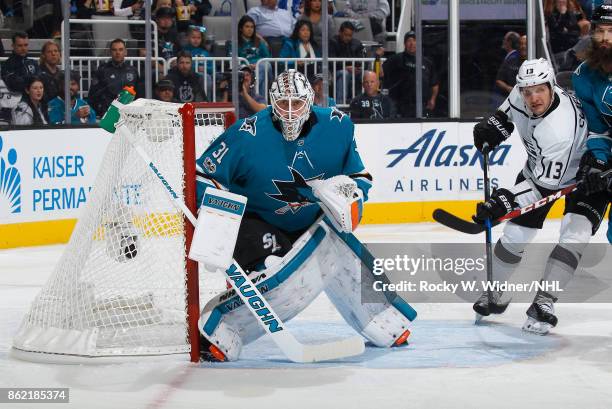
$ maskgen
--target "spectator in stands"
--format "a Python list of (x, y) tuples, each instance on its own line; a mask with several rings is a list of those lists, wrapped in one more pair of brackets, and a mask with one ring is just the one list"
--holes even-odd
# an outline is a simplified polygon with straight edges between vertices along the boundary
[[(188, 44), (182, 49), (190, 52), (193, 57), (210, 57), (210, 54), (205, 47), (205, 39), (206, 27), (201, 26), (190, 25), (187, 33), (188, 37)], [(213, 68), (213, 61), (203, 62), (205, 61), (198, 61), (197, 63), (193, 61), (193, 70), (201, 76), (205, 83), (205, 90), (207, 95), (212, 95), (212, 86), (213, 80), (212, 76)]]
[[(315, 58), (320, 56), (320, 50), (318, 45), (313, 41), (312, 24), (309, 20), (299, 20), (295, 25), (293, 32), (290, 38), (286, 39), (280, 52), (280, 58)], [(307, 75), (307, 69), (314, 73), (315, 64), (311, 64), (308, 68), (304, 61), (297, 61), (297, 69), (306, 75)], [(296, 68), (296, 63), (291, 61), (287, 66), (287, 68)]]
[(203, 17), (210, 14), (212, 6), (209, 0), (176, 0), (177, 16), (178, 22), (177, 26), (179, 31), (186, 31), (190, 25), (201, 25)]
[[(114, 5), (113, 7), (114, 0), (93, 0), (93, 2), (95, 9), (95, 14), (98, 15), (105, 15), (112, 16), (114, 13)], [(120, 0), (116, 0), (120, 2), (122, 1)]]
[(390, 12), (390, 7), (387, 0), (347, 0), (347, 6), (343, 13), (349, 17), (354, 18), (369, 18), (371, 24), (372, 32), (375, 40), (383, 44), (385, 43), (386, 27), (386, 19)]
[(130, 17), (133, 19), (139, 19), (142, 13), (144, 15), (143, 5), (144, 7), (144, 0), (114, 0), (113, 5), (113, 14), (116, 16)]
[[(113, 7), (114, 15), (119, 16), (126, 17), (130, 20), (143, 20), (145, 16), (144, 0), (114, 0)], [(128, 27), (132, 38), (138, 40), (138, 48), (144, 48), (145, 34), (145, 25), (130, 24)]]
[(25, 85), (22, 99), (12, 111), (12, 125), (43, 125), (48, 124), (47, 107), (43, 99), (44, 89), (44, 85), (41, 79), (37, 76), (29, 76)]
[[(584, 13), (585, 18), (589, 21), (591, 20), (594, 8), (595, 8), (594, 1), (592, 0), (579, 0), (579, 4), (581, 8)], [(603, 3), (603, 1), (599, 0), (598, 3)]]
[(252, 8), (248, 10), (247, 15), (253, 19), (258, 31), (266, 40), (273, 50), (272, 55), (278, 55), (273, 51), (281, 47), (284, 39), (290, 36), (292, 32), (295, 23), (295, 19), (289, 10), (277, 8), (277, 0), (261, 0), (261, 5)]
[(36, 61), (27, 57), (29, 45), (29, 39), (27, 34), (23, 32), (17, 32), (12, 35), (12, 53), (9, 57), (2, 65), (1, 72), (1, 76), (10, 91), (22, 93), (30, 77), (39, 75), (39, 69)]
[[(182, 49), (190, 52), (193, 57), (210, 57), (210, 52), (205, 48), (206, 38), (205, 40), (206, 27), (191, 25), (188, 30), (188, 44)], [(211, 60), (206, 63), (202, 62), (196, 67), (194, 63), (194, 71), (200, 74), (207, 72), (212, 72), (213, 68), (213, 64)]]
[(157, 10), (156, 15), (156, 19), (158, 35), (158, 52), (161, 57), (167, 60), (177, 55), (181, 48), (178, 39), (178, 34), (174, 22), (174, 9), (163, 7)]
[(157, 11), (162, 8), (169, 8), (174, 9), (175, 5), (173, 0), (153, 0), (152, 5), (152, 15), (156, 15)]
[(303, 10), (304, 7), (303, 0), (278, 0), (278, 6), (280, 9), (284, 9), (289, 11), (290, 12), (292, 16), (296, 17), (300, 15)]
[(497, 72), (495, 84), (495, 90), (500, 96), (500, 100), (508, 96), (510, 92), (513, 88), (516, 82), (516, 76), (521, 63), (521, 56), (519, 51), (520, 35), (513, 31), (505, 33), (502, 44), (502, 49), (507, 52)]
[(61, 61), (61, 56), (59, 47), (54, 41), (47, 41), (43, 46), (41, 52), (39, 63), (39, 70), (40, 76), (44, 84), (45, 93), (43, 98), (47, 102), (56, 97), (59, 93), (63, 93), (63, 82), (59, 79), (63, 72), (59, 68)]
[(550, 38), (551, 49), (555, 54), (567, 50), (576, 44), (581, 35), (587, 35), (589, 30), (590, 24), (585, 18), (581, 8), (575, 1), (561, 0), (548, 0), (545, 6), (545, 16)]
[(197, 102), (208, 101), (202, 85), (201, 77), (192, 71), (192, 57), (189, 52), (183, 50), (178, 53), (177, 58), (177, 65), (168, 72), (167, 79), (173, 82), (175, 90), (175, 100), (180, 103), (193, 102)]
[(171, 80), (167, 79), (160, 79), (155, 86), (155, 99), (166, 102), (175, 102), (174, 97), (174, 91), (175, 89), (174, 84)]
[[(265, 41), (258, 35), (255, 22), (249, 15), (245, 15), (238, 21), (238, 56), (247, 59), (252, 71), (255, 72), (257, 62), (261, 59), (271, 57), (270, 49)], [(260, 81), (259, 90), (259, 94), (262, 95), (266, 92), (265, 87), (266, 72), (268, 77), (268, 82), (270, 85), (273, 79), (272, 68), (270, 63), (260, 64), (256, 74)], [(226, 45), (227, 56), (231, 56), (232, 47), (229, 40)]]
[[(384, 81), (384, 88), (389, 89), (389, 95), (394, 102), (400, 116), (404, 118), (412, 118), (416, 117), (416, 94), (415, 90), (416, 62), (416, 36), (414, 31), (409, 31), (404, 36), (404, 51), (394, 55), (389, 58), (383, 63)], [(428, 116), (432, 114), (436, 107), (436, 102), (439, 90), (439, 80), (432, 61), (423, 55), (422, 68), (422, 94), (424, 105), (423, 116)]]
[[(310, 82), (314, 92), (314, 105), (323, 106), (324, 97), (323, 88), (323, 75), (319, 73), (317, 74), (313, 74), (308, 78)], [(327, 99), (327, 107), (336, 106), (336, 102), (332, 97), (328, 96)]]
[[(558, 72), (567, 71), (574, 71), (586, 58), (587, 52), (591, 43), (591, 37), (584, 37), (579, 40), (572, 48), (562, 53), (555, 55), (555, 59), (558, 65)], [(568, 87), (563, 87), (564, 89), (568, 89)], [(573, 89), (573, 87), (569, 87), (569, 89)]]
[[(313, 32), (313, 39), (320, 47), (322, 44), (322, 32), (323, 28), (322, 13), (322, 6), (323, 0), (305, 0), (304, 7), (304, 13), (299, 16), (297, 20), (306, 20), (312, 22)], [(331, 3), (328, 2), (329, 6), (330, 4), (327, 24), (328, 26), (328, 35), (332, 36), (336, 31), (334, 22), (332, 17), (333, 11), (331, 8)]]
[(521, 63), (527, 59), (528, 57), (528, 49), (527, 36), (525, 35), (521, 35), (519, 41), (519, 50)]
[[(88, 105), (83, 99), (79, 98), (80, 84), (79, 86), (80, 76), (75, 72), (70, 72), (70, 92), (71, 120), (71, 124), (75, 125), (82, 124), (96, 124), (96, 115), (95, 110)], [(65, 105), (63, 97), (59, 95), (49, 101), (48, 107), (49, 111), (49, 122), (52, 124), (65, 124)], [(62, 71), (59, 75), (60, 84), (64, 82), (64, 74)]]
[(352, 100), (350, 107), (350, 115), (352, 119), (358, 118), (373, 119), (380, 119), (395, 118), (397, 114), (395, 105), (389, 96), (383, 95), (380, 91), (380, 83), (377, 74), (371, 71), (365, 71), (363, 77), (363, 86), (364, 92)]
[(162, 9), (163, 8), (169, 8), (173, 10), (174, 12), (175, 8), (175, 4), (174, 0), (153, 0), (152, 3), (152, 14), (151, 12), (153, 19), (157, 14), (158, 10)]
[[(340, 26), (339, 33), (330, 40), (329, 49), (329, 57), (338, 58), (363, 58), (365, 53), (364, 45), (357, 39), (353, 38), (354, 30), (353, 24), (349, 21), (344, 21)], [(352, 97), (353, 73), (355, 78), (355, 89), (361, 88), (361, 69), (360, 64), (354, 64), (349, 61), (345, 65), (339, 64), (335, 66), (336, 92), (336, 100), (346, 104), (346, 99)]]
[(92, 82), (89, 92), (88, 97), (90, 104), (98, 115), (103, 116), (111, 103), (117, 96), (124, 86), (135, 86), (138, 81), (138, 73), (136, 68), (130, 65), (125, 62), (126, 50), (125, 42), (121, 39), (115, 39), (110, 43), (111, 60), (99, 66), (93, 75)]
[[(249, 117), (266, 108), (265, 98), (255, 92), (253, 72), (249, 65), (243, 65), (240, 69), (240, 73), (239, 78), (242, 79), (240, 86), (239, 101), (239, 117), (240, 119)], [(231, 101), (230, 92), (231, 94), (230, 83), (228, 80), (224, 80), (220, 83), (221, 93), (220, 101), (225, 102)]]
[(95, 12), (96, 11), (95, 7), (94, 0), (76, 0), (76, 9), (74, 15), (77, 19), (90, 19)]

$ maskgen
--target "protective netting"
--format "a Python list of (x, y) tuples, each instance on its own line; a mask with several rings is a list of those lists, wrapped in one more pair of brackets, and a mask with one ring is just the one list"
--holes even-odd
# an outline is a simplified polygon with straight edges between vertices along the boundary
[[(160, 181), (136, 152), (128, 139), (116, 133), (108, 147), (86, 207), (77, 223), (65, 252), (50, 278), (34, 301), (14, 340), (14, 348), (26, 351), (87, 356), (145, 355), (179, 353), (189, 351), (186, 321), (186, 266), (184, 218), (173, 205)], [(178, 111), (181, 105), (138, 100), (122, 109), (121, 117), (135, 143), (147, 152), (159, 171), (182, 199), (184, 182), (183, 163), (183, 135), (182, 118)], [(225, 129), (224, 113), (197, 110), (195, 119), (197, 147), (199, 153)], [(223, 282), (204, 274), (200, 285), (205, 299), (224, 288)]]

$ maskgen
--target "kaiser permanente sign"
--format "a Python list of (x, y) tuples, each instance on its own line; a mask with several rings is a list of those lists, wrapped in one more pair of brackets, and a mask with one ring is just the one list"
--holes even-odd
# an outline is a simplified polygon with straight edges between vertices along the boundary
[[(474, 123), (443, 122), (429, 123), (356, 124), (356, 136), (359, 150), (365, 164), (374, 177), (374, 184), (364, 214), (364, 223), (393, 223), (430, 221), (433, 209), (440, 206), (467, 216), (473, 212), (475, 202), (483, 196), (482, 157), (472, 145), (472, 130)], [(85, 206), (111, 135), (100, 129), (69, 129), (14, 130), (0, 133), (0, 248), (67, 242), (77, 217)], [(514, 135), (491, 156), (492, 186), (512, 184), (526, 157), (518, 136)]]

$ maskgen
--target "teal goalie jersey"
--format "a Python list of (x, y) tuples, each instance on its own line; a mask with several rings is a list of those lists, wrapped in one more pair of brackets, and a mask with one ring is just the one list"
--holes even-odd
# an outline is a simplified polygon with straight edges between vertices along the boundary
[[(371, 183), (371, 178), (366, 172), (356, 146), (353, 124), (348, 116), (335, 108), (324, 108), (315, 106), (299, 138), (290, 142), (283, 138), (279, 124), (274, 121), (270, 106), (251, 117), (238, 121), (214, 141), (208, 149), (197, 160), (198, 170), (206, 181), (213, 181), (233, 192), (248, 197), (247, 212), (254, 212), (265, 221), (286, 231), (297, 231), (309, 227), (315, 220), (320, 210), (307, 183), (311, 180), (328, 178), (339, 175), (347, 175), (353, 178), (364, 193), (366, 199)], [(198, 183), (198, 204), (202, 198), (206, 183)]]

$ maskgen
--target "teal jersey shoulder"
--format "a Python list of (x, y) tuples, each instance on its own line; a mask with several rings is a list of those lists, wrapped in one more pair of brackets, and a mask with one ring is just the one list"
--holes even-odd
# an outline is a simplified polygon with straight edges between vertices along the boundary
[(608, 161), (612, 156), (612, 138), (610, 135), (610, 126), (612, 123), (612, 87), (611, 76), (607, 76), (600, 72), (593, 69), (584, 61), (572, 75), (572, 81), (574, 90), (581, 103), (586, 117), (589, 130), (589, 137), (587, 141), (587, 147), (597, 158)]

